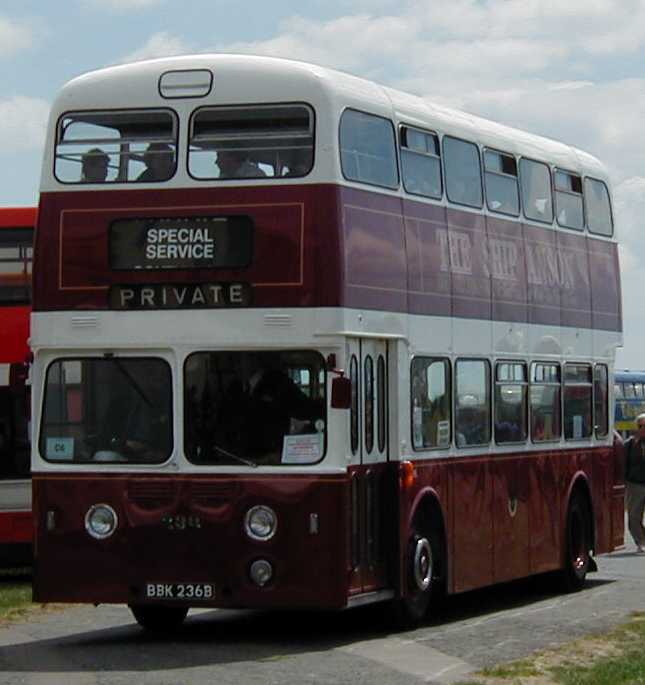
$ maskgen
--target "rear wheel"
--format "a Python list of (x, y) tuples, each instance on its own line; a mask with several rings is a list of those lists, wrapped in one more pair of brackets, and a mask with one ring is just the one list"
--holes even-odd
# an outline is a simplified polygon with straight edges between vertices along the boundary
[(580, 590), (584, 585), (587, 573), (591, 570), (592, 562), (590, 554), (592, 542), (591, 516), (587, 500), (579, 490), (572, 493), (567, 514), (565, 547), (565, 564), (560, 573), (561, 587), (567, 592), (574, 592)]
[(147, 631), (157, 633), (170, 632), (178, 628), (185, 619), (188, 612), (188, 608), (180, 607), (171, 607), (148, 605), (131, 605), (130, 608), (138, 624)]

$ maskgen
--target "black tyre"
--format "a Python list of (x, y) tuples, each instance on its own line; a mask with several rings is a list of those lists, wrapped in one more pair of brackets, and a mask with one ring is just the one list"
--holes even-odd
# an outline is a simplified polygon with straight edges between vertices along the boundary
[(439, 534), (435, 528), (417, 521), (413, 524), (408, 541), (406, 559), (406, 595), (396, 600), (393, 605), (393, 613), (395, 625), (399, 628), (404, 629), (412, 628), (420, 623), (426, 615), (433, 599), (441, 594), (441, 583), (440, 570), (441, 566)]
[(593, 544), (592, 537), (591, 516), (586, 497), (579, 491), (575, 491), (571, 497), (567, 514), (565, 537), (565, 564), (560, 573), (561, 588), (566, 592), (572, 592), (579, 591), (584, 586), (587, 573), (591, 570), (592, 564), (590, 553)]
[(174, 631), (180, 626), (186, 617), (188, 612), (188, 608), (180, 607), (171, 607), (148, 605), (131, 605), (130, 608), (138, 624), (147, 631), (157, 633), (165, 633)]

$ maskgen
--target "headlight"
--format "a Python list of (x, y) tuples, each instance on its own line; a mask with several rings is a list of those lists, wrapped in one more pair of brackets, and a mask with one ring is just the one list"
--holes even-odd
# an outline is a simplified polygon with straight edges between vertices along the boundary
[(245, 531), (249, 537), (255, 540), (265, 541), (271, 539), (275, 534), (277, 527), (277, 517), (273, 510), (267, 506), (261, 505), (252, 507), (247, 513), (244, 522)]
[(85, 527), (87, 532), (93, 537), (97, 539), (104, 539), (112, 535), (116, 529), (118, 522), (118, 518), (113, 508), (106, 504), (96, 504), (91, 507), (86, 514), (85, 519)]

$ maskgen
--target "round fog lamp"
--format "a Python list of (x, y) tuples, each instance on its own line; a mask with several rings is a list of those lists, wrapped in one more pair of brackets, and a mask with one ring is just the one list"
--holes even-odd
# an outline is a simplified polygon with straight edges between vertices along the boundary
[(268, 583), (269, 583), (273, 576), (273, 570), (271, 564), (266, 560), (260, 559), (252, 562), (250, 569), (250, 577), (253, 582), (260, 587), (264, 587)]
[(270, 507), (262, 505), (252, 507), (247, 513), (244, 522), (245, 531), (249, 537), (255, 540), (264, 541), (268, 540), (274, 536), (277, 528), (277, 518), (275, 513)]
[(85, 527), (87, 532), (93, 537), (97, 539), (104, 539), (112, 535), (117, 527), (118, 519), (116, 514), (113, 508), (106, 504), (96, 504), (89, 509), (85, 517)]

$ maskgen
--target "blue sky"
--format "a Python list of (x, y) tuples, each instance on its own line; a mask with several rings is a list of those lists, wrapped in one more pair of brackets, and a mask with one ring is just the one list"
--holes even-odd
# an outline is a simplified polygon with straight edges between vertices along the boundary
[(599, 157), (610, 168), (621, 249), (626, 346), (618, 355), (619, 366), (645, 369), (645, 308), (641, 304), (640, 292), (645, 259), (645, 138), (642, 131), (645, 114), (645, 0), (354, 0), (246, 2), (235, 0), (66, 0), (62, 2), (0, 0), (0, 205), (34, 204), (37, 198), (44, 130), (49, 104), (64, 82), (85, 71), (126, 61), (192, 52), (242, 52), (302, 59), (348, 71), (439, 102), (573, 144)]

